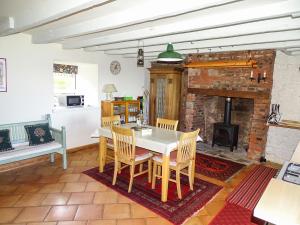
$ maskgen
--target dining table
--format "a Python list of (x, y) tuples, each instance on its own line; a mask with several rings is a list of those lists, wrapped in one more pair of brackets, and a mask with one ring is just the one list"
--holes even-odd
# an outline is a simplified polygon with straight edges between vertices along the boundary
[[(150, 126), (148, 125), (143, 128), (145, 132), (143, 130), (135, 131), (136, 146), (147, 149), (153, 152), (162, 154), (163, 158), (162, 164), (161, 199), (162, 203), (167, 201), (168, 193), (169, 169), (170, 152), (176, 150), (180, 139), (180, 137), (183, 132), (179, 131), (169, 130), (161, 128)], [(99, 138), (99, 171), (100, 173), (104, 172), (104, 168), (106, 159), (107, 143), (107, 138), (112, 138), (112, 133), (110, 127), (100, 127), (93, 132), (91, 136), (93, 138)], [(134, 123), (129, 123), (127, 124), (123, 124), (120, 126), (128, 128), (132, 128), (138, 126)], [(197, 142), (202, 140), (198, 135)], [(192, 167), (195, 168), (195, 160)], [(192, 176), (194, 178), (194, 169)]]

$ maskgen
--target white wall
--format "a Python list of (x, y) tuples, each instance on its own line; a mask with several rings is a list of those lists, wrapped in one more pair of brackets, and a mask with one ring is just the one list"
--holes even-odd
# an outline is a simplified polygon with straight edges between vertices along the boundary
[[(274, 104), (280, 104), (280, 111), (282, 115), (282, 119), (300, 121), (300, 56), (289, 56), (279, 51), (277, 51), (274, 68), (273, 82), (272, 97), (271, 102)], [(290, 159), (295, 149), (297, 144), (300, 140), (300, 130), (294, 129), (274, 127), (269, 128), (267, 143), (266, 148), (266, 158), (271, 161), (281, 163)]]
[[(100, 91), (95, 94), (103, 99), (105, 97), (101, 92), (103, 84), (111, 82), (115, 83), (119, 91), (118, 95), (124, 95), (137, 96), (142, 94), (142, 88), (144, 84), (144, 69), (136, 67), (135, 60), (115, 57), (109, 57), (100, 52), (93, 53), (85, 52), (81, 50), (63, 50), (60, 45), (56, 44), (35, 45), (31, 44), (31, 36), (26, 34), (18, 34), (5, 37), (0, 37), (0, 58), (7, 58), (8, 90), (6, 93), (0, 91), (0, 124), (34, 120), (40, 119), (44, 115), (53, 111), (53, 62), (72, 62), (94, 64), (98, 64), (99, 76), (99, 82)], [(122, 68), (120, 75), (115, 76), (110, 74), (109, 68), (111, 60), (120, 60)], [(80, 135), (76, 132), (72, 135), (68, 137), (74, 140), (67, 140), (69, 146), (75, 147), (91, 143), (87, 139), (83, 140), (78, 144), (75, 139)], [(98, 109), (99, 114), (94, 116), (94, 123), (90, 122), (87, 124), (94, 124), (94, 128), (99, 127), (100, 110)], [(64, 119), (60, 118), (60, 123), (52, 122), (58, 126), (63, 125)], [(85, 136), (88, 138), (87, 130)]]
[[(132, 59), (126, 59), (119, 56), (107, 56), (99, 61), (100, 68), (102, 69), (100, 73), (103, 73), (99, 82), (99, 87), (101, 99), (103, 100), (107, 97), (102, 91), (103, 86), (108, 83), (114, 83), (118, 91), (117, 93), (113, 93), (113, 96), (133, 96), (135, 100), (137, 96), (142, 96), (145, 76), (145, 67), (137, 67), (136, 60)], [(113, 75), (110, 71), (110, 63), (114, 60), (120, 61), (121, 67), (121, 72), (117, 75)]]

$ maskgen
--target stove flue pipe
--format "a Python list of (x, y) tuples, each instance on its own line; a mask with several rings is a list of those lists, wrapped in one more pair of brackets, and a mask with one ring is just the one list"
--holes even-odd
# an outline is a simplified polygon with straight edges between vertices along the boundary
[(224, 120), (224, 124), (230, 125), (231, 123), (231, 114), (232, 102), (230, 97), (226, 97), (225, 102)]

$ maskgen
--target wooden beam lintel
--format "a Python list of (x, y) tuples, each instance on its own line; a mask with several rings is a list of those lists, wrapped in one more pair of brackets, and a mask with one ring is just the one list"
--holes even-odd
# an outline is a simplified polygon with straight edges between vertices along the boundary
[(220, 67), (229, 68), (256, 68), (257, 66), (257, 62), (254, 60), (227, 60), (221, 61), (211, 61), (199, 62), (195, 62), (189, 63), (184, 65), (184, 67), (189, 68), (203, 68), (207, 67), (207, 68), (211, 67), (215, 67), (220, 68)]
[(262, 98), (267, 99), (269, 98), (269, 94), (267, 93), (258, 92), (242, 91), (229, 90), (215, 89), (210, 89), (192, 88), (188, 88), (188, 93), (199, 94), (207, 96), (214, 96), (231, 97), (244, 98), (253, 99)]

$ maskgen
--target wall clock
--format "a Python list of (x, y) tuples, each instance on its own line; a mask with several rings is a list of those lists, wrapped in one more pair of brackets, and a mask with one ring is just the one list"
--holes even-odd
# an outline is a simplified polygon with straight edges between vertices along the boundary
[(120, 62), (119, 62), (115, 60), (116, 61), (112, 61), (110, 65), (110, 70), (112, 74), (116, 75), (120, 73), (121, 69), (121, 67)]

